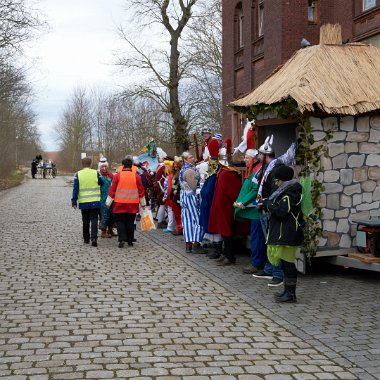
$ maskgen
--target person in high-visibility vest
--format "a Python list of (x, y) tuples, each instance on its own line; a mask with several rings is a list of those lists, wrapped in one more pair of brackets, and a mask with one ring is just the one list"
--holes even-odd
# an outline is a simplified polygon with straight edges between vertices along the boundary
[(92, 159), (88, 157), (82, 159), (83, 169), (75, 173), (71, 203), (74, 209), (78, 208), (78, 203), (82, 214), (83, 230), (83, 235), (84, 243), (89, 244), (91, 238), (91, 245), (97, 247), (98, 221), (98, 217), (100, 213), (100, 188), (103, 184), (103, 182), (96, 170), (92, 169), (91, 168)]
[(118, 234), (119, 248), (123, 247), (125, 242), (127, 242), (129, 246), (133, 246), (134, 226), (134, 222), (140, 206), (146, 206), (145, 193), (141, 178), (132, 168), (133, 160), (133, 156), (128, 156), (122, 160), (123, 169), (114, 175), (112, 183), (108, 193), (108, 196), (113, 199), (113, 212)]

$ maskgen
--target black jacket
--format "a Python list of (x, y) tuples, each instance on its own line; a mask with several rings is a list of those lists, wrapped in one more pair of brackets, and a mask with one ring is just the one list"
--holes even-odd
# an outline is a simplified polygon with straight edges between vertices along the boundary
[(302, 189), (301, 185), (293, 179), (289, 184), (285, 184), (284, 188), (279, 189), (268, 199), (264, 201), (264, 205), (270, 213), (269, 226), (267, 237), (267, 244), (272, 245), (280, 245), (297, 246), (302, 245), (303, 239), (303, 232), (304, 222), (301, 209)]
[(277, 168), (284, 165), (281, 161), (277, 160), (271, 171), (268, 175), (264, 183), (263, 182), (262, 193), (262, 199), (264, 199), (269, 198), (269, 197), (277, 188), (276, 184), (274, 182), (274, 174)]

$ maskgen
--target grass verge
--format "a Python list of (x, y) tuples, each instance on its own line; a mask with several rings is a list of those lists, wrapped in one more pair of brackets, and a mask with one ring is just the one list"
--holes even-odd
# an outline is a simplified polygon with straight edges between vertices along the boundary
[(18, 169), (13, 172), (6, 178), (0, 178), (0, 190), (4, 190), (18, 185), (23, 181), (25, 173), (26, 173), (25, 169)]

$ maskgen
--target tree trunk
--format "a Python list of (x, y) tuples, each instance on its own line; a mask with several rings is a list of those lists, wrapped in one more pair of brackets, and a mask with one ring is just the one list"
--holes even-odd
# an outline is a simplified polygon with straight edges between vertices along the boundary
[(176, 152), (179, 155), (188, 150), (190, 145), (187, 129), (188, 122), (182, 114), (179, 99), (179, 75), (178, 71), (179, 63), (178, 41), (181, 34), (176, 33), (172, 33), (171, 42), (170, 66), (169, 83), (170, 83), (169, 88), (169, 111), (172, 117), (174, 126), (174, 133)]

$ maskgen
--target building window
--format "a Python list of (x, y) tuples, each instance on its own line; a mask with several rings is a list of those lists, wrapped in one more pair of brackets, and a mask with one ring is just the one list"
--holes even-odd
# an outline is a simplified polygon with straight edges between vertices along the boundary
[(363, 0), (363, 10), (365, 11), (372, 8), (376, 6), (376, 0)]
[(259, 1), (258, 10), (258, 37), (262, 36), (264, 33), (264, 1), (262, 0)]
[(308, 21), (313, 23), (317, 22), (317, 0), (308, 0)]
[(242, 7), (239, 11), (238, 27), (239, 31), (239, 48), (243, 48), (244, 46), (244, 22), (243, 24), (244, 18), (243, 14), (243, 10)]
[(235, 8), (234, 19), (234, 44), (235, 50), (239, 50), (244, 48), (244, 17), (242, 4), (240, 1)]

